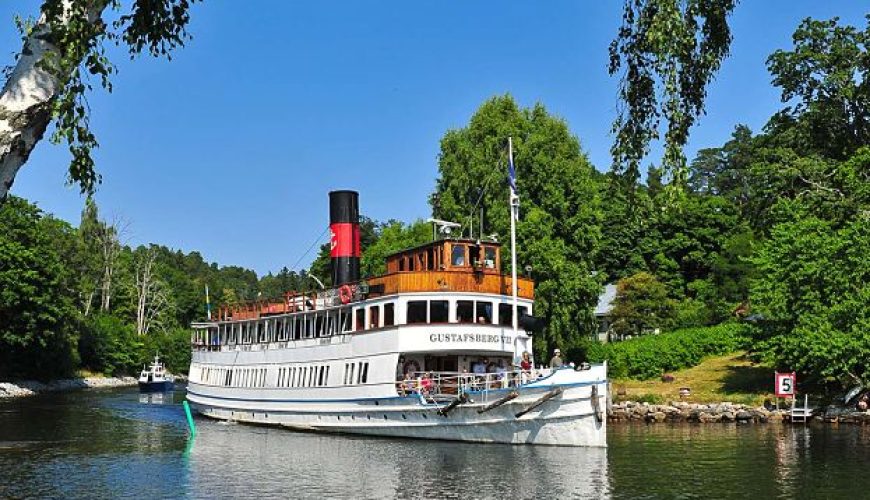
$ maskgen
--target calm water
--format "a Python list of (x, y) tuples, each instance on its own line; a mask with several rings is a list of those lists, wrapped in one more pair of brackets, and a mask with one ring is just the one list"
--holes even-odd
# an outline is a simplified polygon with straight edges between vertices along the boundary
[(727, 425), (611, 425), (607, 450), (451, 443), (319, 435), (198, 420), (198, 435), (190, 442), (180, 402), (184, 393), (148, 398), (129, 390), (93, 391), (51, 395), (0, 402), (0, 497), (103, 498), (131, 497), (154, 498), (298, 497), (498, 498), (870, 498), (870, 428), (825, 426)]

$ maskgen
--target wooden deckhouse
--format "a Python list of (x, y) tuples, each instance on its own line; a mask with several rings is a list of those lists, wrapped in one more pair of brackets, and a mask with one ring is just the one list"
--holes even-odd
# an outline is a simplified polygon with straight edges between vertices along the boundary
[[(389, 255), (386, 260), (386, 274), (320, 292), (287, 292), (282, 300), (269, 299), (219, 307), (215, 320), (222, 321), (254, 319), (267, 316), (315, 310), (331, 306), (405, 293), (434, 292), (457, 292), (511, 295), (511, 277), (501, 273), (501, 246), (498, 242), (451, 238), (438, 240)], [(520, 277), (518, 281), (518, 297), (530, 300), (534, 299), (534, 285), (531, 279)], [(350, 299), (342, 301), (341, 288), (350, 289)]]

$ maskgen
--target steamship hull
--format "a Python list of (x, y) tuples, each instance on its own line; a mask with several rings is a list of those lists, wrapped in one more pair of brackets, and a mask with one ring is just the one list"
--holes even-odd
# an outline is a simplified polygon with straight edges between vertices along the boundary
[[(492, 391), (488, 394), (471, 395), (471, 403), (458, 407), (446, 415), (440, 413), (448, 404), (422, 403), (415, 397), (397, 398), (393, 400), (322, 402), (301, 403), (276, 400), (260, 400), (213, 398), (203, 393), (190, 393), (189, 399), (202, 415), (221, 420), (282, 427), (294, 430), (367, 435), (371, 436), (492, 443), (606, 447), (606, 423), (602, 410), (596, 410), (593, 399), (592, 384), (577, 384), (521, 388), (519, 398), (481, 415), (480, 410), (508, 394), (510, 390)], [(559, 401), (519, 417), (515, 416), (549, 393), (555, 386), (562, 389)]]

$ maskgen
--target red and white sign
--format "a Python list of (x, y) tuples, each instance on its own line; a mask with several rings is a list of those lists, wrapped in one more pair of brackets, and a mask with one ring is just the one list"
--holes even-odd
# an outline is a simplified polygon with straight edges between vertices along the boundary
[(787, 398), (795, 395), (796, 376), (795, 372), (787, 373), (783, 373), (775, 372), (775, 396)]

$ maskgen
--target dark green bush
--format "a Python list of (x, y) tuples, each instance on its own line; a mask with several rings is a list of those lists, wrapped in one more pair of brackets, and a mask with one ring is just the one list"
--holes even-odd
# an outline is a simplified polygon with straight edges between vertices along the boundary
[(187, 373), (191, 358), (190, 329), (176, 328), (163, 332), (155, 332), (143, 337), (144, 344), (142, 363), (150, 362), (154, 355), (159, 352), (160, 357), (169, 371), (176, 374)]
[(138, 337), (133, 326), (114, 316), (100, 313), (89, 317), (84, 323), (78, 344), (82, 365), (90, 370), (108, 375), (115, 375), (136, 373), (142, 358), (142, 343)]
[(648, 335), (625, 341), (607, 344), (597, 343), (589, 343), (585, 348), (586, 361), (595, 362), (608, 361), (609, 376), (617, 378), (649, 379), (658, 377), (667, 372), (695, 366), (706, 356), (726, 354), (746, 347), (749, 337), (749, 329), (745, 325), (734, 323), (728, 323), (715, 326), (683, 329), (657, 335)]

